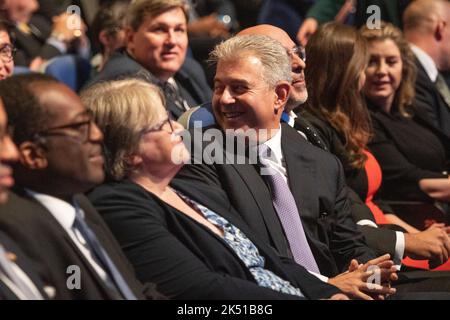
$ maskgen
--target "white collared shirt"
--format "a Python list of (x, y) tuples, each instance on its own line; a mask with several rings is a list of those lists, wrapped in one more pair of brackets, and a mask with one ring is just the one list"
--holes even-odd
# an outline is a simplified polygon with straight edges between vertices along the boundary
[(437, 77), (439, 72), (435, 63), (433, 59), (423, 50), (417, 46), (413, 44), (409, 44), (413, 52), (425, 70), (428, 76), (432, 82), (436, 82)]
[(106, 281), (108, 276), (104, 269), (96, 262), (91, 251), (86, 246), (86, 241), (79, 231), (76, 235), (73, 228), (74, 220), (75, 222), (76, 211), (75, 207), (67, 202), (52, 196), (35, 192), (31, 190), (27, 189), (26, 192), (34, 198), (46, 208), (63, 228), (80, 251), (101, 278), (102, 280)]

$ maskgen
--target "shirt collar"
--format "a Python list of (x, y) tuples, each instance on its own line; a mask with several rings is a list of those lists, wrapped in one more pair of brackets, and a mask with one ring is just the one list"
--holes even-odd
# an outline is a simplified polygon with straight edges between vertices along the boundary
[(35, 199), (45, 207), (52, 215), (64, 229), (71, 229), (73, 225), (75, 219), (76, 213), (76, 208), (77, 204), (73, 205), (67, 202), (55, 197), (45, 194), (43, 194), (27, 189), (27, 193)]
[(410, 44), (410, 47), (425, 70), (432, 82), (435, 82), (438, 76), (438, 70), (434, 61), (426, 52), (417, 46), (413, 44)]
[(268, 146), (278, 162), (280, 162), (283, 156), (282, 157), (281, 140), (281, 124), (278, 129), (277, 133), (268, 140), (263, 143), (264, 145)]

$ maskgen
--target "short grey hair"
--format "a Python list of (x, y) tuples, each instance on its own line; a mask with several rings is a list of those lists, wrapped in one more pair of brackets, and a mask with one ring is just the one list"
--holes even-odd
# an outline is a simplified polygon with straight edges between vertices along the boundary
[(209, 56), (209, 60), (212, 64), (216, 64), (220, 61), (227, 60), (232, 60), (249, 55), (249, 54), (259, 59), (262, 64), (264, 69), (263, 73), (264, 79), (269, 85), (273, 87), (281, 81), (285, 81), (292, 82), (291, 71), (291, 63), (290, 58), (285, 48), (276, 40), (264, 35), (244, 35), (232, 37), (216, 46)]

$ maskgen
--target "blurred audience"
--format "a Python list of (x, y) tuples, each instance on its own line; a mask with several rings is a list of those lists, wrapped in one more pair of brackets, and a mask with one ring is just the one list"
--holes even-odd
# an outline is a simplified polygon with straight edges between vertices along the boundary
[[(306, 118), (317, 128), (328, 150), (337, 156), (343, 165), (347, 183), (367, 205), (355, 211), (358, 206), (353, 205), (352, 216), (364, 234), (369, 245), (380, 253), (385, 252), (392, 254), (398, 264), (406, 256), (422, 259), (430, 259), (430, 266), (435, 267), (446, 262), (450, 251), (450, 240), (443, 225), (437, 224), (426, 231), (420, 232), (394, 215), (392, 209), (384, 203), (376, 200), (377, 192), (381, 184), (382, 178), (381, 170), (376, 159), (368, 150), (367, 146), (372, 132), (368, 113), (360, 93), (365, 81), (365, 73), (368, 57), (368, 50), (365, 40), (355, 29), (336, 23), (327, 23), (320, 27), (308, 43), (307, 52), (309, 58), (306, 73), (309, 97), (304, 110), (300, 111), (300, 118)], [(400, 226), (402, 231), (391, 230), (392, 225)]]

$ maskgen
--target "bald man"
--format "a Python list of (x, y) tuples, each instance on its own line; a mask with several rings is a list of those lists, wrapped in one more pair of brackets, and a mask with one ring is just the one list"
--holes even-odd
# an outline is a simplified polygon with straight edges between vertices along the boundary
[(450, 2), (443, 0), (416, 0), (411, 3), (404, 12), (404, 35), (409, 42), (416, 57), (416, 63), (418, 70), (416, 85), (416, 102), (422, 105), (427, 111), (427, 115), (433, 125), (440, 130), (446, 135), (450, 137), (450, 91), (441, 72), (450, 72)]

